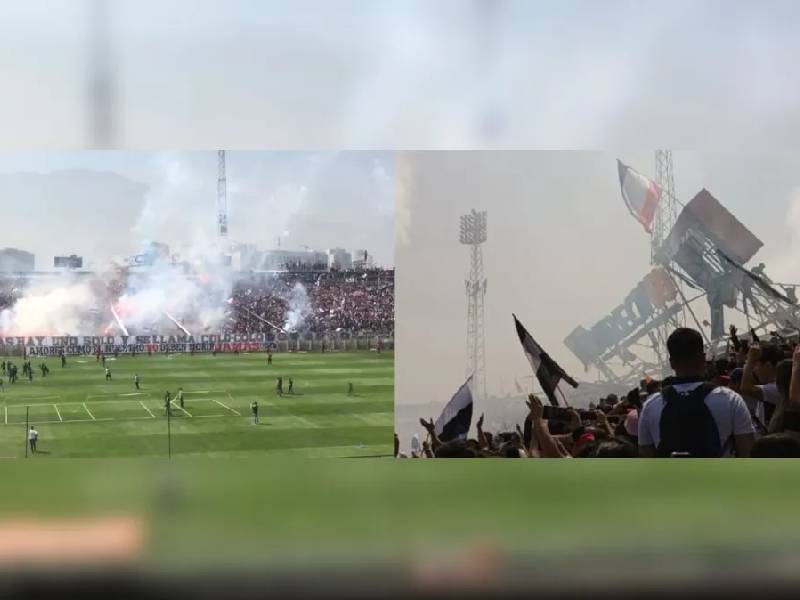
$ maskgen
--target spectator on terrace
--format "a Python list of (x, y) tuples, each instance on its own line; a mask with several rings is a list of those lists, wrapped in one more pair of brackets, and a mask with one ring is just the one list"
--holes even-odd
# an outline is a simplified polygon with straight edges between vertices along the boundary
[(697, 331), (682, 327), (671, 334), (667, 343), (671, 366), (676, 374), (670, 384), (644, 404), (639, 420), (639, 452), (646, 457), (692, 456), (697, 457), (749, 456), (755, 440), (754, 430), (749, 411), (741, 396), (729, 389), (705, 383), (706, 365), (702, 334)]

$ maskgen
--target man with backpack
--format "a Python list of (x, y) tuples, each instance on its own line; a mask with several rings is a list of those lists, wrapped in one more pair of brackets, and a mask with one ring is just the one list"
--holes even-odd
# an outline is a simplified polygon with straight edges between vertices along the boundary
[(651, 397), (643, 406), (639, 420), (639, 434), (638, 441), (640, 454), (645, 457), (678, 457), (713, 458), (735, 456), (748, 458), (755, 441), (754, 430), (750, 413), (742, 397), (728, 388), (706, 383), (706, 364), (703, 337), (698, 331), (687, 328), (679, 328), (671, 334), (667, 342), (671, 366), (675, 373), (661, 392)]

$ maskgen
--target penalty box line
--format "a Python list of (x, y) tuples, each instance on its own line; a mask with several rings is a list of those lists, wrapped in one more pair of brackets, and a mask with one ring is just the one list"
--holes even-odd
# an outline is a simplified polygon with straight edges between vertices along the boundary
[[(45, 403), (23, 406), (30, 407), (52, 406), (60, 420), (43, 420), (37, 419), (37, 423), (46, 424), (73, 423), (100, 421), (106, 422), (113, 421), (146, 420), (158, 418), (149, 407), (140, 400), (139, 405), (148, 413), (148, 417), (96, 417), (85, 402), (59, 403), (63, 406), (81, 406), (90, 419), (64, 419), (56, 404)], [(233, 415), (224, 414), (206, 415), (194, 415), (184, 408), (181, 408), (173, 399), (170, 404), (176, 409), (180, 410), (188, 416), (194, 418), (229, 418)], [(204, 401), (216, 403), (234, 415), (241, 416), (240, 412), (224, 403), (214, 399), (204, 399)], [(4, 405), (4, 424), (8, 426), (8, 405)], [(98, 404), (115, 403), (120, 401), (90, 401), (91, 404)], [(124, 401), (133, 404), (136, 400)], [(14, 421), (11, 425), (22, 423)], [(228, 393), (229, 397), (233, 400), (232, 396)]]
[(194, 416), (190, 413), (184, 408), (180, 406), (175, 403), (175, 400), (171, 400), (170, 402), (172, 406), (184, 412), (187, 416), (192, 417)]
[[(218, 400), (214, 399), (214, 403), (215, 402), (224, 408), (232, 412), (238, 416), (242, 416), (240, 412), (228, 406), (222, 402)], [(225, 393), (233, 404), (235, 401), (233, 397), (226, 389)]]
[(145, 405), (143, 401), (140, 400), (139, 402), (142, 407), (149, 413), (150, 417), (155, 418), (157, 418), (156, 417), (150, 409)]

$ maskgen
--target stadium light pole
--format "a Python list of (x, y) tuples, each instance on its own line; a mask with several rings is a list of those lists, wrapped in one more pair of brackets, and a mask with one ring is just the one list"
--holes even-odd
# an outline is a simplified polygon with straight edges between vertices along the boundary
[(169, 405), (167, 405), (167, 412), (168, 434), (168, 458), (171, 459), (171, 410)]
[(26, 413), (25, 436), (25, 458), (28, 459), (28, 447), (29, 417), (29, 406), (26, 406)]
[(460, 233), (459, 240), (461, 244), (470, 246), (470, 269), (469, 276), (465, 283), (467, 303), (467, 376), (473, 375), (475, 397), (484, 398), (486, 394), (485, 381), (485, 345), (484, 322), (484, 302), (487, 286), (487, 280), (484, 275), (482, 245), (487, 239), (487, 215), (486, 211), (479, 212), (473, 209), (469, 214), (460, 217)]

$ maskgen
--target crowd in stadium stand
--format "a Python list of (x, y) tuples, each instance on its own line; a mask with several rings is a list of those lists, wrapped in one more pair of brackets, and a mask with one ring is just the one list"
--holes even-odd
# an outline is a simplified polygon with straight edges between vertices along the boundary
[(15, 299), (14, 291), (16, 283), (16, 279), (6, 278), (0, 278), (0, 311), (11, 306), (14, 303)]
[(298, 294), (296, 286), (300, 284), (307, 299), (303, 308), (303, 330), (321, 334), (343, 331), (356, 332), (391, 333), (394, 329), (394, 272), (390, 270), (372, 270), (368, 271), (326, 272), (296, 272), (275, 274), (265, 278), (240, 282), (234, 288), (226, 329), (233, 333), (272, 332), (274, 328), (268, 323), (283, 326), (291, 309), (290, 299)]
[[(440, 439), (433, 420), (420, 419), (422, 439), (415, 433), (410, 458), (470, 458), (493, 457), (520, 458), (723, 458), (800, 458), (800, 345), (774, 334), (769, 340), (759, 340), (755, 333), (748, 340), (738, 338), (735, 328), (731, 328), (729, 352), (711, 361), (707, 361), (702, 335), (697, 330), (682, 328), (673, 332), (668, 341), (669, 359), (675, 374), (661, 381), (646, 380), (622, 398), (611, 395), (591, 404), (588, 410), (546, 406), (533, 394), (527, 399), (528, 417), (512, 431), (489, 432), (483, 429), (483, 415), (477, 420), (476, 436), (468, 439)], [(395, 456), (408, 457), (399, 452), (399, 440), (395, 435)]]
[[(244, 276), (234, 286), (232, 295), (226, 306), (227, 312), (223, 333), (276, 333), (276, 327), (285, 327), (291, 310), (299, 305), (302, 317), (295, 331), (320, 335), (343, 333), (391, 334), (394, 330), (394, 271), (381, 269), (343, 271), (313, 270), (259, 274)], [(97, 297), (107, 299), (99, 304), (106, 306), (120, 296), (126, 288), (125, 276), (105, 280), (95, 279)], [(0, 280), (0, 310), (11, 306), (27, 282), (12, 278)], [(112, 318), (108, 313), (87, 306), (82, 318), (88, 330), (102, 332)], [(215, 298), (215, 302), (225, 303), (225, 298)], [(177, 315), (182, 321), (186, 315)], [(17, 287), (17, 295), (11, 292)]]
[(328, 270), (328, 263), (309, 263), (301, 261), (285, 262), (282, 267), (282, 270), (291, 273), (303, 272), (308, 271), (320, 272)]

